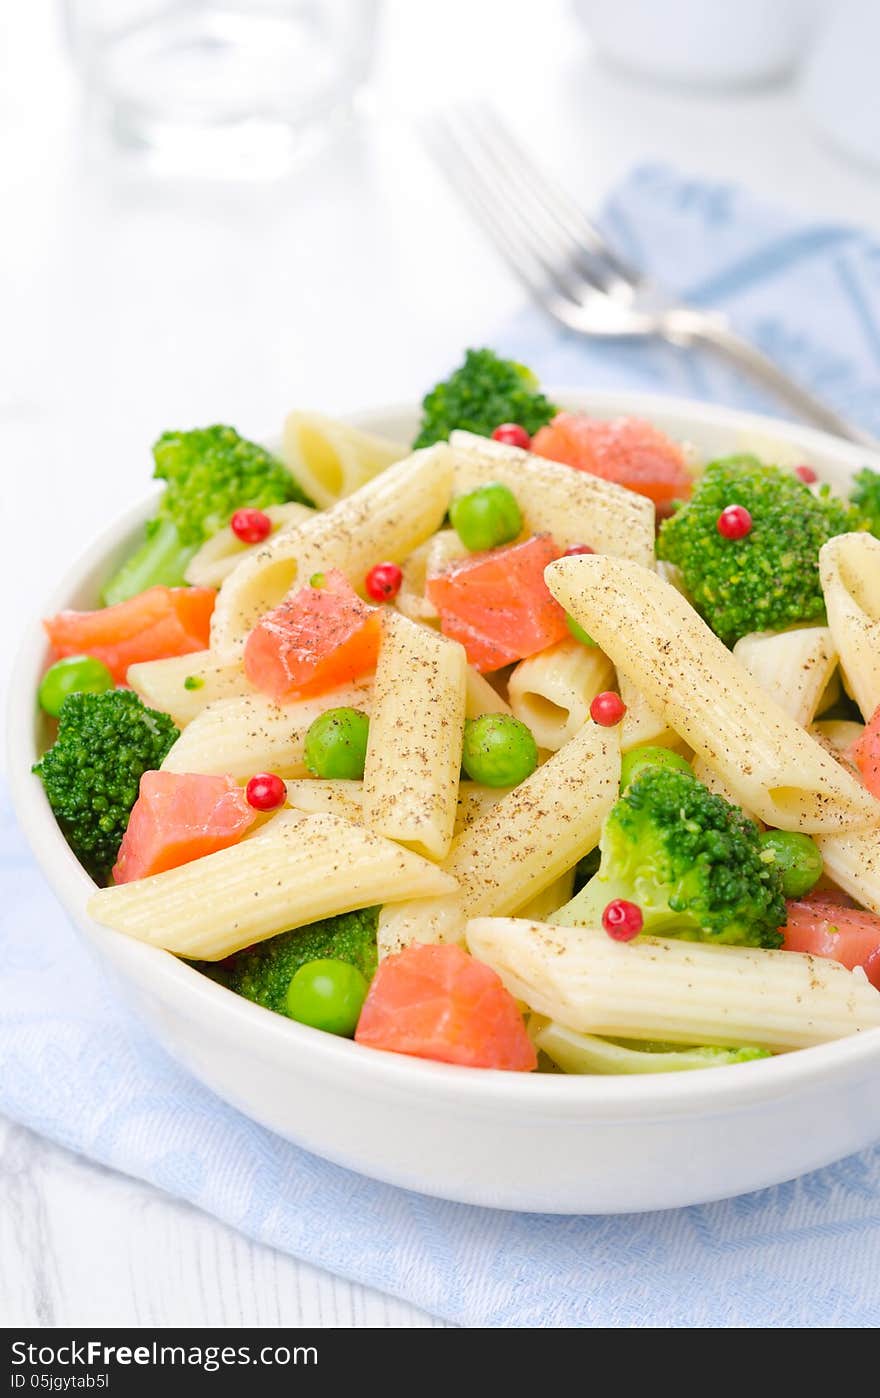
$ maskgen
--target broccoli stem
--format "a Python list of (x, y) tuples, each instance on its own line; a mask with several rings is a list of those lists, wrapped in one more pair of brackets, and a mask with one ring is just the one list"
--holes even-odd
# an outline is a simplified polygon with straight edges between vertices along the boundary
[(687, 913), (646, 905), (644, 897), (635, 886), (624, 880), (602, 877), (597, 872), (569, 902), (552, 914), (548, 921), (561, 926), (580, 926), (596, 929), (603, 928), (602, 915), (609, 902), (621, 898), (637, 902), (644, 918), (644, 932), (648, 935), (670, 935), (685, 934), (694, 924), (693, 918)]
[(607, 905), (617, 894), (607, 880), (601, 880), (596, 872), (569, 902), (555, 912), (549, 920), (556, 924), (566, 926), (584, 926), (598, 929), (602, 929), (602, 913)]
[(181, 543), (176, 525), (170, 519), (161, 519), (149, 530), (143, 544), (125, 560), (119, 569), (106, 583), (102, 591), (102, 601), (105, 607), (124, 601), (155, 585), (180, 586), (185, 584), (185, 569), (197, 550), (197, 546), (185, 546)]

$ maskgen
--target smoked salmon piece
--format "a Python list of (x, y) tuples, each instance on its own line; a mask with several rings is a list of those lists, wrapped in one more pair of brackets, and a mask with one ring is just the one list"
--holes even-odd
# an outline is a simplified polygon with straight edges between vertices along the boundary
[(323, 694), (376, 668), (380, 639), (380, 610), (363, 603), (340, 570), (332, 569), (318, 575), (260, 620), (247, 639), (244, 655), (245, 675), (257, 689), (278, 701)]
[(469, 662), (480, 672), (492, 671), (538, 652), (568, 636), (564, 611), (549, 592), (543, 577), (546, 566), (562, 553), (547, 535), (537, 535), (525, 541), (464, 558), (426, 581), (426, 595), (440, 615), (442, 633), (464, 644)]
[(801, 952), (836, 960), (849, 969), (861, 966), (870, 982), (880, 990), (880, 917), (870, 912), (838, 904), (825, 896), (812, 895), (800, 900), (792, 900), (787, 903), (788, 921), (782, 929), (784, 949)]
[(547, 425), (539, 429), (532, 441), (531, 451), (536, 454), (604, 478), (650, 498), (657, 506), (665, 506), (674, 500), (687, 500), (692, 493), (693, 480), (680, 447), (654, 426), (640, 419), (627, 417), (608, 421), (591, 418), (585, 414), (561, 412)]
[(88, 655), (100, 660), (107, 666), (117, 684), (125, 684), (128, 667), (132, 664), (178, 656), (206, 649), (209, 644), (210, 621), (216, 597), (215, 589), (199, 587), (174, 587), (155, 586), (121, 603), (92, 611), (65, 610), (43, 622), (56, 656)]
[(257, 813), (249, 806), (244, 792), (231, 777), (149, 771), (141, 777), (138, 798), (132, 810), (113, 871), (114, 882), (120, 884), (174, 868), (237, 843), (256, 821)]
[(536, 1054), (513, 996), (507, 991), (496, 972), (455, 945), (414, 944), (380, 962), (362, 1010), (355, 1036), (357, 1042), (371, 1047), (466, 1066), (531, 1072), (536, 1066)]

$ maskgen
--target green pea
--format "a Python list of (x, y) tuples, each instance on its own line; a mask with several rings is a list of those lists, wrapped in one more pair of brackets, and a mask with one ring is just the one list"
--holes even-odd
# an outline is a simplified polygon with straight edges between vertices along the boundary
[(782, 887), (785, 898), (796, 898), (804, 896), (815, 886), (823, 871), (823, 858), (817, 846), (809, 836), (800, 833), (777, 830), (768, 830), (759, 835), (764, 857), (778, 867), (782, 875)]
[(531, 775), (538, 763), (538, 749), (531, 730), (523, 723), (512, 716), (501, 714), (488, 714), (465, 723), (462, 765), (468, 777), (481, 784), (492, 787), (507, 787), (517, 785)]
[(499, 482), (490, 482), (454, 499), (450, 507), (450, 519), (461, 541), (469, 551), (474, 552), (493, 548), (513, 540), (523, 531), (523, 518), (515, 496), (507, 486)]
[(649, 767), (666, 767), (686, 772), (693, 776), (692, 767), (682, 756), (664, 747), (658, 746), (643, 746), (629, 751), (622, 756), (620, 785), (622, 791), (639, 775)]
[(293, 976), (285, 995), (284, 1012), (290, 1017), (311, 1027), (344, 1037), (353, 1037), (368, 989), (368, 982), (356, 966), (338, 959), (321, 959), (305, 963)]
[(587, 646), (595, 647), (597, 643), (593, 640), (580, 624), (570, 614), (566, 613), (565, 618), (567, 627), (572, 636), (577, 640)]
[(55, 663), (45, 672), (38, 691), (39, 703), (46, 713), (54, 717), (59, 715), (62, 703), (70, 693), (102, 693), (114, 687), (114, 680), (107, 666), (97, 659), (87, 655), (67, 657)]
[(363, 778), (369, 729), (369, 718), (365, 713), (350, 707), (328, 709), (313, 721), (306, 733), (304, 749), (305, 765), (311, 774), (321, 778), (358, 780)]

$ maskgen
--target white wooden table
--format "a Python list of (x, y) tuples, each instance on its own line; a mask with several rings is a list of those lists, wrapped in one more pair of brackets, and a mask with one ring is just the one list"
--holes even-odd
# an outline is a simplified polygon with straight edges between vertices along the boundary
[[(693, 97), (640, 86), (594, 62), (564, 0), (390, 0), (386, 8), (376, 85), (377, 119), (284, 186), (188, 189), (153, 185), (95, 164), (82, 146), (75, 87), (62, 59), (51, 0), (0, 7), (0, 474), (3, 504), (1, 643), (9, 657), (23, 618), (90, 535), (145, 487), (151, 442), (162, 429), (223, 419), (250, 435), (270, 434), (293, 404), (334, 411), (418, 395), (471, 344), (485, 343), (520, 301), (517, 290), (431, 170), (402, 119), (424, 103), (478, 92), (491, 98), (590, 206), (637, 160), (664, 159), (706, 175), (745, 180), (768, 194), (821, 215), (880, 227), (880, 184), (823, 147), (805, 126), (793, 91)], [(436, 1323), (415, 1310), (282, 1256), (145, 1186), (94, 1167), (10, 1124), (0, 1124), (0, 1316), (6, 1325), (423, 1325)]]

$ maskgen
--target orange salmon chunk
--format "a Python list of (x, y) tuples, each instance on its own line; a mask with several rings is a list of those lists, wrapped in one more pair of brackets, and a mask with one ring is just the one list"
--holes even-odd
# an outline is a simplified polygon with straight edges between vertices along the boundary
[(534, 654), (568, 636), (564, 612), (546, 587), (543, 574), (548, 564), (560, 556), (560, 551), (547, 535), (537, 535), (525, 541), (456, 561), (449, 568), (427, 580), (426, 594), (440, 615), (442, 633), (464, 644), (469, 662), (480, 672), (492, 671)]
[(244, 655), (245, 673), (255, 687), (277, 701), (322, 694), (375, 669), (380, 641), (380, 610), (363, 602), (340, 571), (332, 569), (315, 577), (319, 585), (308, 584), (263, 617), (247, 638)]
[(536, 1054), (515, 1001), (495, 971), (455, 945), (414, 944), (382, 961), (375, 975), (363, 1007), (355, 1035), (357, 1042), (371, 1047), (466, 1066), (531, 1072), (536, 1066)]
[(258, 815), (248, 804), (245, 793), (231, 777), (149, 771), (141, 777), (138, 799), (132, 811), (113, 872), (114, 883), (120, 884), (174, 868), (237, 843), (256, 821)]
[(668, 505), (672, 500), (688, 500), (693, 490), (693, 480), (680, 447), (654, 426), (638, 418), (620, 418), (609, 421), (594, 419), (584, 414), (561, 412), (535, 435), (531, 448), (534, 453), (606, 479), (647, 497), (660, 506)]
[(170, 588), (157, 585), (125, 601), (98, 610), (82, 612), (66, 610), (43, 622), (56, 657), (86, 654), (100, 660), (107, 666), (117, 684), (124, 684), (129, 665), (182, 655), (206, 649), (210, 638), (210, 621), (216, 597), (214, 589), (199, 587)]

